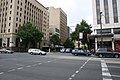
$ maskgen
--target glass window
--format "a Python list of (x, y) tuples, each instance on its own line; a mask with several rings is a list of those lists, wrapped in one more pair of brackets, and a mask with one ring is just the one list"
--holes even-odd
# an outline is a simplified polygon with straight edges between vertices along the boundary
[(99, 18), (100, 14), (100, 0), (96, 0), (96, 8), (97, 20), (97, 24), (100, 24), (100, 16)]
[[(102, 34), (107, 33), (111, 33), (111, 29), (102, 29)], [(101, 34), (101, 29), (97, 29), (97, 34)]]
[(11, 17), (9, 17), (9, 20), (11, 20)]
[(108, 0), (104, 0), (104, 4), (105, 16), (105, 22), (106, 24), (109, 23), (109, 11), (108, 4)]
[(10, 5), (10, 8), (12, 8), (12, 5)]
[(114, 22), (114, 23), (118, 23), (118, 15), (117, 4), (117, 0), (112, 0), (113, 10)]
[(120, 28), (114, 28), (113, 30), (114, 34), (120, 34)]
[(11, 26), (11, 23), (9, 23), (9, 26)]

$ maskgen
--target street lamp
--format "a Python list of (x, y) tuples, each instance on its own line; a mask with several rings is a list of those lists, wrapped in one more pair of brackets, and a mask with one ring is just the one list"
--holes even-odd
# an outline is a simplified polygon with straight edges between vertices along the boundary
[(100, 23), (101, 35), (101, 41), (100, 46), (102, 49), (103, 45), (103, 41), (102, 30), (102, 21), (101, 16), (102, 18), (102, 12), (100, 12)]

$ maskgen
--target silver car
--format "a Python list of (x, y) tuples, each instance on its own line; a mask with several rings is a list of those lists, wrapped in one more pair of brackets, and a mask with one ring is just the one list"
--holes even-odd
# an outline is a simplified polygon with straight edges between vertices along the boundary
[(29, 54), (34, 55), (34, 54), (39, 55), (46, 55), (47, 53), (43, 51), (42, 51), (39, 49), (29, 49), (28, 52)]
[(2, 53), (13, 54), (15, 52), (9, 49), (3, 48), (4, 49), (0, 49), (0, 53)]

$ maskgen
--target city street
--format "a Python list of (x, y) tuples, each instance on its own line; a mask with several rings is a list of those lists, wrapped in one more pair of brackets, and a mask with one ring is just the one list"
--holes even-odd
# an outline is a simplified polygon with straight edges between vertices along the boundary
[(27, 53), (15, 53), (13, 54), (0, 54), (0, 80), (120, 80), (120, 58), (98, 58), (94, 56), (87, 57), (85, 56), (73, 56), (72, 54), (68, 53), (50, 53), (44, 56), (42, 55), (31, 55)]

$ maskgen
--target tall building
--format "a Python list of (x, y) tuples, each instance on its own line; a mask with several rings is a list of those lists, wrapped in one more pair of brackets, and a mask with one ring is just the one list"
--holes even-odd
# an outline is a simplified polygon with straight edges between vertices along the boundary
[(60, 33), (60, 37), (63, 44), (66, 40), (67, 38), (67, 14), (60, 8), (49, 7), (48, 9), (49, 13), (49, 21), (50, 29), (53, 25), (55, 29), (55, 26), (58, 30), (59, 28)]
[(2, 47), (4, 42), (6, 45), (6, 47), (19, 47), (19, 45), (18, 45), (20, 40), (17, 39), (15, 33), (16, 35), (19, 26), (24, 24), (25, 23), (30, 22), (37, 27), (38, 30), (44, 33), (43, 43), (42, 44), (43, 46), (47, 45), (47, 40), (49, 40), (49, 14), (47, 10), (47, 8), (46, 8), (36, 0), (0, 0), (0, 47)]
[(106, 47), (114, 49), (112, 50), (120, 51), (120, 0), (92, 0), (93, 10), (93, 18), (94, 30), (96, 35), (95, 36), (95, 48), (97, 49), (100, 45), (100, 44), (103, 39), (103, 46)]

